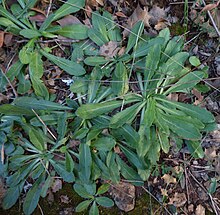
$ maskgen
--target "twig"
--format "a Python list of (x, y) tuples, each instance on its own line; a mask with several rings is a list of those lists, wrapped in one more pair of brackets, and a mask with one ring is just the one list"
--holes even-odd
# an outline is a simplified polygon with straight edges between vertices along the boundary
[(42, 215), (44, 215), (44, 213), (39, 203), (38, 202), (38, 206), (40, 210), (41, 214)]
[[(189, 179), (186, 168), (186, 164), (184, 161), (184, 168), (185, 180), (186, 186), (187, 200), (188, 204), (190, 204), (190, 199), (189, 195), (188, 182)], [(185, 161), (185, 155), (183, 152), (183, 157)]]
[(0, 70), (1, 74), (2, 73), (4, 77), (7, 81), (11, 88), (13, 92), (15, 97), (18, 97), (18, 95), (10, 80), (9, 79), (1, 69)]
[(48, 132), (54, 139), (55, 140), (57, 140), (56, 136), (53, 134), (44, 122), (36, 112), (33, 108), (32, 110), (41, 123), (44, 125)]
[[(211, 11), (207, 11), (209, 17), (215, 30), (218, 35), (219, 38), (220, 36), (220, 32), (210, 12)], [(206, 5), (206, 4), (204, 0), (202, 0), (202, 1), (204, 5), (205, 7)]]
[(52, 4), (52, 0), (50, 0), (49, 5), (47, 10), (46, 17), (48, 17), (51, 9)]
[[(217, 207), (216, 209), (216, 204), (214, 200), (213, 199), (212, 195), (209, 193), (208, 192), (206, 188), (197, 180), (193, 174), (189, 171), (189, 173), (194, 180), (205, 192), (209, 197), (212, 204), (212, 207), (216, 215), (220, 215), (219, 214), (220, 210), (218, 206)], [(218, 209), (219, 211), (219, 212), (217, 211)]]
[(144, 189), (144, 191), (145, 191), (159, 203), (165, 210), (169, 215), (172, 215), (168, 210), (165, 206), (164, 208), (164, 205), (159, 201), (158, 200), (150, 191), (143, 186), (142, 185), (142, 189)]

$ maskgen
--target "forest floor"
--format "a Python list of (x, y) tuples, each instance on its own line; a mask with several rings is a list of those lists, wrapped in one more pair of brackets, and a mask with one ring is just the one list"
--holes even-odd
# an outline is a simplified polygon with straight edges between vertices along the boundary
[[(214, 114), (217, 123), (218, 129), (204, 136), (201, 143), (204, 150), (204, 158), (194, 159), (186, 146), (179, 151), (170, 150), (169, 154), (162, 153), (157, 167), (143, 187), (136, 188), (135, 192), (130, 191), (135, 187), (128, 184), (122, 184), (116, 189), (124, 190), (125, 194), (117, 194), (117, 191), (112, 191), (116, 197), (121, 198), (118, 204), (120, 208), (133, 208), (135, 203), (133, 199), (136, 198), (136, 205), (134, 210), (130, 212), (124, 212), (116, 208), (100, 211), (101, 214), (193, 214), (197, 215), (214, 214), (220, 214), (220, 77), (220, 6), (219, 1), (187, 1), (165, 0), (161, 1), (157, 0), (87, 0), (85, 9), (77, 13), (76, 19), (88, 24), (88, 20), (91, 16), (92, 12), (106, 10), (114, 16), (121, 28), (128, 29), (135, 23), (140, 20), (144, 21), (145, 27), (144, 31), (146, 35), (154, 36), (158, 35), (158, 32), (166, 27), (170, 29), (172, 37), (179, 35), (185, 38), (184, 50), (197, 56), (205, 67), (209, 65), (208, 76), (204, 81), (210, 88), (209, 92), (203, 94), (196, 90), (191, 92), (195, 99), (194, 104), (201, 104)], [(70, 194), (68, 185), (63, 185), (58, 182), (54, 187), (54, 193), (50, 193), (47, 199), (39, 202), (40, 207), (33, 214), (43, 214), (40, 208), (41, 207), (45, 214), (58, 214), (63, 215), (76, 214), (73, 212), (76, 204), (80, 202), (74, 194)], [(11, 34), (4, 32), (0, 27), (0, 67), (4, 72), (12, 62), (17, 54), (20, 47), (25, 41)], [(70, 78), (62, 73), (57, 67), (56, 74), (48, 72), (45, 76), (45, 81), (50, 93), (56, 94), (56, 100), (58, 101), (63, 99), (67, 93), (69, 86), (64, 82)], [(43, 13), (46, 13), (59, 5), (59, 1), (40, 0), (34, 11), (38, 13), (31, 19), (38, 21), (43, 18)], [(9, 102), (14, 93), (12, 89), (6, 93), (0, 93), (0, 103), (4, 104)], [(183, 93), (172, 93), (172, 100), (184, 102), (188, 102), (190, 98)], [(21, 214), (18, 203), (15, 207), (8, 211), (0, 211), (0, 214)], [(63, 56), (62, 48), (68, 48), (69, 41), (57, 43), (61, 48), (55, 55)], [(64, 19), (61, 25), (65, 25), (65, 22), (74, 22), (72, 16), (68, 18)], [(133, 198), (129, 201), (127, 191), (128, 189)], [(2, 181), (0, 187), (3, 195), (4, 185)], [(11, 0), (6, 3), (10, 5), (17, 1)], [(59, 80), (60, 76), (65, 81)], [(47, 64), (48, 68), (52, 65)], [(126, 30), (124, 34), (126, 39)], [(47, 41), (44, 41), (46, 47)]]

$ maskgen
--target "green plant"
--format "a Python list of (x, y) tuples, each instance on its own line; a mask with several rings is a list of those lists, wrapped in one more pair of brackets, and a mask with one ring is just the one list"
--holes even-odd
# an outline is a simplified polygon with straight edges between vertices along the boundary
[[(44, 72), (42, 56), (46, 57), (48, 60), (57, 65), (66, 72), (71, 75), (80, 76), (86, 73), (85, 69), (78, 63), (64, 58), (58, 57), (48, 53), (52, 50), (48, 48), (47, 51), (40, 47), (38, 41), (42, 38), (57, 38), (58, 35), (64, 36), (73, 39), (86, 39), (88, 29), (85, 25), (79, 24), (62, 26), (58, 25), (52, 25), (52, 23), (69, 14), (76, 12), (85, 5), (85, 0), (69, 0), (59, 8), (56, 12), (51, 14), (47, 17), (39, 28), (38, 27), (35, 21), (31, 21), (31, 16), (35, 14), (29, 10), (38, 2), (35, 0), (27, 2), (25, 1), (18, 1), (18, 3), (12, 5), (10, 9), (11, 13), (2, 6), (0, 6), (0, 11), (1, 15), (0, 20), (0, 26), (4, 26), (5, 30), (17, 35), (22, 36), (28, 40), (27, 44), (23, 46), (19, 52), (19, 59), (9, 70), (6, 74), (8, 79), (2, 77), (2, 91), (3, 91), (8, 81), (12, 82), (16, 77), (19, 81), (18, 90), (18, 94), (24, 94), (28, 92), (32, 86), (36, 95), (47, 100), (49, 99), (49, 92), (41, 79)], [(25, 79), (25, 68), (28, 66), (30, 81)]]
[[(22, 96), (17, 98), (10, 104), (0, 105), (1, 121), (0, 127), (1, 137), (1, 146), (4, 150), (6, 157), (4, 165), (0, 165), (0, 172), (4, 173), (9, 188), (3, 203), (5, 209), (11, 207), (16, 201), (26, 184), (33, 184), (27, 195), (23, 206), (25, 214), (31, 214), (37, 205), (40, 196), (45, 197), (54, 177), (58, 175), (65, 181), (70, 183), (75, 182), (73, 190), (86, 199), (76, 207), (77, 212), (86, 209), (91, 205), (90, 214), (98, 214), (98, 205), (109, 207), (113, 205), (112, 201), (106, 197), (98, 196), (108, 191), (109, 185), (97, 185), (98, 178), (104, 181), (109, 180), (113, 183), (118, 183), (122, 178), (138, 186), (148, 179), (152, 171), (157, 165), (161, 150), (167, 154), (171, 146), (170, 141), (174, 142), (179, 150), (185, 143), (193, 156), (200, 158), (204, 155), (200, 141), (203, 133), (213, 130), (215, 126), (215, 120), (212, 114), (199, 106), (169, 100), (167, 96), (173, 93), (183, 93), (188, 94), (195, 87), (199, 88), (199, 84), (207, 75), (207, 67), (200, 68), (200, 61), (183, 50), (184, 40), (180, 37), (171, 38), (169, 29), (162, 30), (156, 38), (150, 38), (143, 34), (144, 26), (142, 22), (137, 22), (131, 31), (123, 54), (106, 54), (100, 53), (101, 49), (114, 43), (116, 49), (122, 46), (120, 29), (114, 22), (108, 12), (99, 13), (95, 11), (92, 16), (92, 27), (86, 30), (83, 37), (77, 38), (81, 41), (73, 43), (74, 49), (70, 60), (55, 56), (49, 53), (47, 49), (42, 49), (37, 42), (39, 37), (54, 37), (59, 34), (67, 33), (57, 25), (51, 26), (52, 22), (79, 9), (73, 8), (68, 4), (64, 4), (54, 13), (49, 16), (39, 28), (29, 26), (28, 21), (22, 22), (10, 14), (1, 6), (0, 10), (9, 21), (13, 21), (10, 30), (15, 29), (21, 35), (31, 40), (19, 51), (19, 61), (12, 66), (6, 75), (11, 81), (15, 78), (23, 77), (20, 72), (24, 64), (28, 65), (31, 83), (28, 85), (33, 87), (34, 93), (30, 96)], [(76, 98), (72, 99), (67, 98), (64, 106), (50, 101), (46, 86), (40, 86), (43, 70), (42, 55), (72, 76), (73, 82), (69, 89)], [(14, 198), (10, 199), (11, 192), (15, 192)], [(81, 5), (85, 1), (78, 1)], [(5, 76), (0, 77), (3, 82)], [(69, 4), (77, 1), (68, 1)], [(63, 35), (72, 38), (69, 34)]]
[(106, 197), (100, 197), (98, 196), (107, 192), (110, 186), (109, 184), (104, 184), (100, 186), (96, 193), (96, 184), (93, 184), (89, 186), (85, 186), (75, 183), (74, 185), (74, 189), (77, 194), (86, 199), (83, 202), (79, 203), (77, 207), (76, 208), (76, 212), (80, 212), (86, 209), (91, 205), (89, 212), (90, 215), (94, 215), (99, 214), (99, 210), (98, 209), (97, 204), (102, 206), (105, 207), (111, 207), (115, 204), (114, 203), (110, 198)]

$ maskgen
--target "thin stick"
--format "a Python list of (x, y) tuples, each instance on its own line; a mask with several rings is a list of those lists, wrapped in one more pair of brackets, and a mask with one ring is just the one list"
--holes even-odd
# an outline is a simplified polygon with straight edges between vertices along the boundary
[(169, 215), (173, 215), (166, 209), (168, 208), (164, 207), (164, 205), (159, 201), (158, 200), (153, 194), (152, 195), (150, 191), (147, 190), (149, 189), (146, 189), (143, 185), (142, 187), (144, 190), (145, 191), (159, 203), (165, 210)]
[(13, 92), (15, 97), (18, 97), (18, 95), (10, 80), (9, 79), (1, 69), (0, 70), (1, 74), (2, 73), (4, 77), (7, 81), (11, 88)]
[[(220, 215), (219, 214), (217, 210), (215, 201), (213, 199), (212, 195), (208, 193), (206, 188), (197, 180), (193, 174), (189, 171), (189, 173), (194, 180), (205, 192), (209, 197), (212, 204), (213, 209), (216, 215)], [(218, 209), (219, 211), (219, 208)]]
[(55, 140), (57, 140), (56, 136), (53, 134), (44, 122), (36, 112), (33, 108), (32, 110), (41, 123), (44, 125), (48, 132), (54, 139)]
[[(211, 11), (207, 11), (209, 17), (215, 30), (218, 35), (219, 38), (220, 36), (220, 32), (210, 12)], [(202, 0), (202, 1), (204, 5), (205, 7), (206, 5), (206, 4), (204, 0)]]

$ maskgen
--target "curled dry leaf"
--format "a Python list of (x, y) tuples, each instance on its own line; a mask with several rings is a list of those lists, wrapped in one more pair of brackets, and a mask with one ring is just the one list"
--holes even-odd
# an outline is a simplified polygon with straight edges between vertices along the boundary
[(168, 186), (170, 183), (174, 183), (175, 185), (176, 182), (176, 178), (175, 178), (168, 174), (164, 174), (166, 175), (163, 175), (162, 179), (164, 179), (164, 181)]
[(131, 29), (133, 27), (135, 23), (141, 20), (144, 22), (145, 27), (150, 27), (149, 21), (151, 17), (151, 16), (148, 11), (146, 7), (145, 7), (142, 9), (138, 3), (137, 7), (129, 18), (128, 21), (128, 25)]
[(118, 42), (111, 41), (105, 44), (100, 47), (99, 54), (106, 57), (113, 58), (115, 55), (116, 57), (116, 55), (120, 48), (118, 46)]
[(172, 204), (176, 206), (177, 207), (179, 207), (184, 206), (187, 201), (185, 193), (178, 193), (176, 191), (173, 198), (170, 198), (170, 200), (169, 204)]
[(201, 204), (197, 206), (195, 211), (195, 215), (205, 215), (205, 209)]

